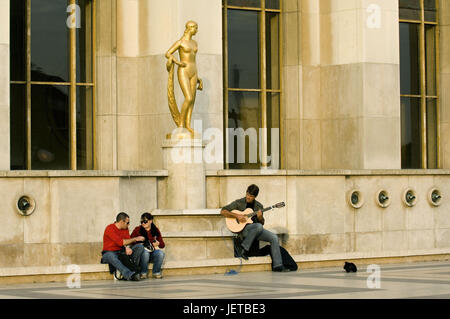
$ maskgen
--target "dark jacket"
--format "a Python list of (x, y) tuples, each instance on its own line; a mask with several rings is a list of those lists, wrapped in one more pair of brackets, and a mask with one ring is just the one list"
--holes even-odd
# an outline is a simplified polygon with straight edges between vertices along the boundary
[[(137, 226), (133, 231), (131, 236), (134, 237), (142, 236), (146, 238), (152, 242), (156, 239), (159, 243), (159, 248), (164, 248), (165, 244), (160, 231), (152, 222), (152, 226), (149, 232), (148, 232), (141, 226)], [(146, 237), (144, 233), (148, 233)]]
[[(229, 211), (236, 210), (243, 211), (247, 208), (247, 204), (245, 196), (244, 198), (238, 199), (223, 207), (222, 209), (224, 209)], [(259, 202), (255, 200), (254, 202), (254, 206), (253, 210), (256, 211), (264, 209), (263, 205)], [(262, 222), (259, 222), (256, 215), (252, 217), (253, 222), (255, 223), (259, 223), (264, 224), (264, 218)]]

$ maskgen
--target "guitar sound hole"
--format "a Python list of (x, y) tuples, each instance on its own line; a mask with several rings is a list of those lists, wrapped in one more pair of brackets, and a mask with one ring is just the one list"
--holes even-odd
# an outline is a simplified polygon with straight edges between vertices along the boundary
[(240, 223), (238, 219), (239, 218), (236, 218), (236, 222), (239, 224)]

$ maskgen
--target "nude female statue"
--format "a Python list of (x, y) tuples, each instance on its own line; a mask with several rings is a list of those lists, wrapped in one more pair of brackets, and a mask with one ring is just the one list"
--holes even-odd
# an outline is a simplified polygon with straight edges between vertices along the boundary
[[(165, 55), (168, 60), (166, 66), (169, 73), (168, 90), (168, 96), (169, 108), (176, 125), (180, 128), (186, 128), (193, 136), (194, 132), (190, 125), (192, 113), (196, 96), (196, 90), (203, 90), (203, 85), (202, 80), (197, 76), (196, 57), (198, 49), (197, 42), (191, 38), (197, 33), (198, 27), (197, 23), (189, 20), (186, 24), (184, 34), (181, 39), (175, 42)], [(178, 72), (177, 72), (179, 84), (185, 99), (180, 112), (176, 104), (173, 87), (173, 83), (174, 63), (178, 65)], [(179, 52), (180, 61), (177, 61), (173, 54), (177, 51)]]

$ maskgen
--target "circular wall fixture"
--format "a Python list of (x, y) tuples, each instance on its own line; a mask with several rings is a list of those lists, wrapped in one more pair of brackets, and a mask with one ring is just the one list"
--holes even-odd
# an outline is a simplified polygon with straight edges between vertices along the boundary
[(28, 216), (32, 214), (34, 211), (36, 206), (35, 203), (34, 199), (27, 195), (23, 195), (17, 200), (16, 204), (16, 208), (20, 214), (24, 216)]
[(390, 204), (390, 200), (389, 195), (387, 191), (382, 189), (383, 190), (379, 190), (376, 194), (376, 201), (379, 206), (383, 208), (385, 208), (389, 206)]
[(416, 192), (412, 189), (408, 188), (403, 193), (402, 200), (405, 205), (409, 207), (410, 207), (414, 206), (417, 202), (417, 196)]
[(428, 195), (428, 200), (431, 205), (434, 206), (439, 206), (441, 203), (442, 199), (442, 195), (439, 189), (435, 188), (431, 188)]
[(361, 192), (355, 189), (351, 190), (347, 193), (347, 200), (350, 205), (354, 208), (358, 209), (363, 206), (364, 202), (364, 198)]

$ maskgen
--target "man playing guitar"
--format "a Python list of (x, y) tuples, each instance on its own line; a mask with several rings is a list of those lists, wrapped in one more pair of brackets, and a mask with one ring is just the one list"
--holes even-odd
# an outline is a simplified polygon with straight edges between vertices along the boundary
[(224, 217), (234, 219), (240, 223), (246, 223), (248, 218), (247, 216), (233, 211), (243, 211), (249, 208), (258, 213), (252, 217), (253, 223), (248, 223), (240, 233), (243, 238), (239, 253), (240, 257), (248, 260), (248, 255), (250, 247), (255, 239), (265, 241), (270, 243), (273, 269), (273, 271), (286, 271), (283, 266), (279, 243), (277, 235), (263, 228), (264, 223), (265, 221), (263, 215), (263, 205), (259, 202), (255, 200), (259, 192), (259, 187), (253, 184), (248, 186), (245, 197), (234, 201), (222, 208), (221, 213)]

